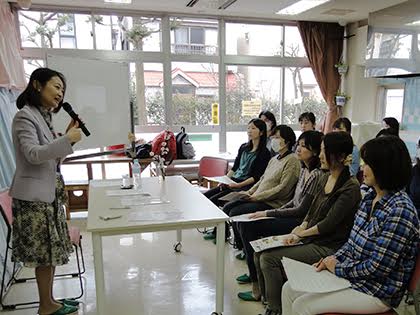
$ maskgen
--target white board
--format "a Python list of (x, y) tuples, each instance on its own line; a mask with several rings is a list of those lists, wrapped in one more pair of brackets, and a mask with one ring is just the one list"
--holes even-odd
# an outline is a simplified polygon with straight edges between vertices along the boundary
[[(67, 84), (67, 88), (64, 100), (72, 105), (73, 109), (85, 123), (91, 134), (89, 137), (83, 135), (83, 139), (75, 145), (75, 150), (88, 149), (123, 143), (127, 143), (127, 135), (130, 129), (129, 81), (129, 68), (127, 63), (121, 63), (97, 60), (82, 59), (51, 55), (47, 55), (47, 61), (48, 67), (54, 70), (61, 72), (66, 78)], [(62, 109), (58, 114), (54, 115), (53, 122), (57, 132), (64, 132), (70, 120), (70, 116)]]

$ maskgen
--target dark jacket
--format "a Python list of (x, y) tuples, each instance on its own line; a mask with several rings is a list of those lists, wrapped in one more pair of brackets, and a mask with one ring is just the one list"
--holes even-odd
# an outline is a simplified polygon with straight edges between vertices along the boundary
[[(248, 174), (248, 178), (253, 177), (256, 183), (260, 178), (264, 173), (270, 159), (271, 159), (271, 154), (265, 146), (261, 151), (257, 152), (256, 158), (252, 163)], [(232, 171), (236, 171), (239, 167), (242, 154), (245, 150), (249, 150), (248, 147), (248, 143), (245, 143), (240, 146), (232, 168)]]
[(419, 166), (415, 165), (413, 168), (411, 181), (407, 188), (407, 192), (409, 196), (413, 202), (415, 206), (419, 213), (420, 207), (420, 173)]
[(324, 188), (328, 179), (329, 173), (325, 173), (319, 180), (319, 184), (322, 188), (312, 203), (309, 211), (304, 221), (308, 222), (307, 228), (317, 225), (320, 234), (306, 238), (305, 241), (309, 241), (321, 246), (325, 246), (335, 250), (342, 246), (347, 241), (354, 222), (355, 214), (359, 208), (361, 197), (359, 184), (356, 179), (350, 176), (348, 168), (345, 168), (340, 175), (333, 189), (329, 194), (325, 194)]

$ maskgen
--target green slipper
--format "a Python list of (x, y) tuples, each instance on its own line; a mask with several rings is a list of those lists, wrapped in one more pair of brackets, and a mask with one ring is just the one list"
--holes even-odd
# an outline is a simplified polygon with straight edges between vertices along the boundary
[(60, 309), (49, 315), (63, 315), (70, 314), (74, 313), (78, 311), (78, 309), (77, 307), (64, 304), (63, 305)]
[(239, 292), (238, 294), (238, 298), (239, 298), (245, 301), (258, 301), (261, 299), (257, 299), (252, 295), (252, 291), (246, 291), (244, 292)]
[(236, 259), (241, 260), (245, 260), (246, 258), (246, 256), (244, 252), (240, 252), (239, 254), (235, 255)]
[(245, 274), (242, 275), (237, 277), (236, 280), (239, 284), (246, 284), (251, 283), (251, 279), (250, 279), (249, 275)]
[(81, 303), (77, 300), (73, 299), (60, 299), (59, 302), (61, 302), (69, 306), (77, 306)]
[(208, 233), (203, 236), (204, 240), (212, 240), (216, 238), (216, 234), (214, 233)]

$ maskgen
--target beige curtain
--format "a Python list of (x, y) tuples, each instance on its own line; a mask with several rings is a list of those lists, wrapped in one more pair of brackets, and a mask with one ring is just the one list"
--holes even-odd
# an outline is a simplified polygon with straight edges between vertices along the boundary
[(311, 66), (315, 77), (328, 107), (327, 115), (322, 125), (322, 131), (325, 133), (331, 131), (333, 122), (337, 119), (339, 115), (337, 106), (335, 104), (335, 95), (340, 86), (340, 76), (334, 66), (340, 61), (342, 53), (343, 45), (344, 28), (336, 23), (313, 22), (299, 21), (298, 26), (304, 45)]
[(0, 87), (4, 87), (8, 89), (17, 89), (19, 90), (24, 88), (26, 84), (23, 62), (20, 53), (20, 46), (14, 16), (11, 11), (10, 6), (6, 1), (0, 1)]

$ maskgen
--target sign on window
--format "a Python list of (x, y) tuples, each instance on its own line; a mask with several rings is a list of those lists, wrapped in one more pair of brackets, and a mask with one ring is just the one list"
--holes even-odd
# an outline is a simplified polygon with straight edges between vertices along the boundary
[(261, 109), (262, 105), (261, 100), (255, 99), (257, 100), (243, 101), (242, 102), (242, 116), (245, 116), (258, 117), (258, 116), (261, 111)]

